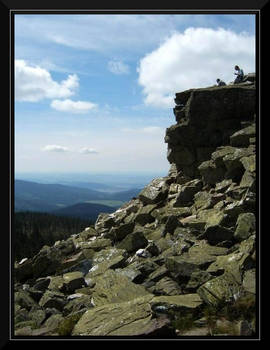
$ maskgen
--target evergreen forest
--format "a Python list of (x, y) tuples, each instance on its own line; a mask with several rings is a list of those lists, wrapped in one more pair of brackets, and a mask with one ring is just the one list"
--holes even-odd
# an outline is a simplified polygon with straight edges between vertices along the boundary
[(36, 212), (24, 211), (15, 213), (12, 228), (12, 237), (14, 258), (17, 262), (26, 257), (31, 257), (34, 255), (45, 245), (51, 246), (58, 240), (66, 239), (73, 234), (79, 233), (81, 231), (86, 227), (91, 226), (92, 222), (84, 219), (64, 216), (60, 216), (46, 213)]

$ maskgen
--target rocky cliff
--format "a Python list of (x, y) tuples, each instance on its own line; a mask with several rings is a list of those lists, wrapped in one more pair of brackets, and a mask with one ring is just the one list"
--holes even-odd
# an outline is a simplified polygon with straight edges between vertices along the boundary
[(94, 226), (90, 227), (66, 240), (55, 242), (54, 246), (45, 246), (33, 257), (15, 264), (14, 317), (15, 336), (123, 336), (169, 338), (194, 335), (235, 335), (248, 336), (256, 334), (255, 315), (255, 273), (256, 263), (255, 250), (256, 212), (256, 160), (255, 147), (256, 133), (255, 116), (256, 98), (255, 81), (242, 84), (191, 90), (176, 93), (174, 113), (177, 122), (166, 130), (165, 141), (168, 145), (168, 160), (172, 166), (167, 176), (155, 179), (144, 188), (139, 195), (112, 214), (100, 214)]

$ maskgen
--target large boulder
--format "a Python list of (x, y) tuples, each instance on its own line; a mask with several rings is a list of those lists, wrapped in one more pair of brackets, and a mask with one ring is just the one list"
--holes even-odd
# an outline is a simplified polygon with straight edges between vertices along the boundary
[(63, 275), (63, 287), (66, 291), (71, 292), (75, 291), (75, 290), (84, 286), (85, 285), (85, 281), (83, 277), (83, 273), (78, 271), (73, 271), (75, 272), (70, 272)]
[(23, 259), (22, 262), (21, 262), (15, 266), (14, 271), (14, 276), (15, 280), (19, 282), (23, 282), (32, 277), (33, 275), (32, 259)]
[(46, 291), (42, 297), (39, 302), (39, 305), (45, 309), (46, 308), (54, 308), (60, 311), (62, 310), (66, 303), (65, 297), (64, 297), (63, 293), (58, 292), (54, 291), (48, 291), (50, 290)]
[(255, 215), (252, 213), (243, 213), (241, 214), (240, 214), (237, 220), (235, 233), (234, 234), (234, 238), (238, 241), (242, 241), (246, 239), (254, 233), (256, 228)]
[(117, 226), (113, 226), (108, 232), (104, 234), (104, 237), (112, 239), (115, 243), (115, 241), (119, 241), (123, 239), (130, 233), (133, 231), (135, 224), (134, 222), (129, 222), (131, 223), (124, 223)]
[(216, 307), (223, 305), (227, 302), (231, 302), (237, 299), (241, 292), (241, 285), (235, 279), (233, 275), (227, 272), (222, 275), (212, 279), (208, 281), (198, 288), (197, 292), (203, 301), (207, 304)]
[(162, 200), (165, 199), (168, 192), (168, 186), (165, 178), (155, 178), (157, 179), (152, 180), (149, 185), (148, 185), (140, 192), (138, 197), (143, 203), (144, 204), (152, 204), (157, 203)]
[(250, 143), (250, 138), (254, 138), (256, 134), (255, 124), (252, 125), (247, 127), (236, 132), (232, 135), (230, 137), (230, 144), (235, 147), (248, 147)]
[(202, 186), (202, 184), (201, 180), (197, 179), (195, 179), (182, 186), (178, 194), (177, 195), (176, 200), (174, 204), (174, 207), (184, 207), (189, 205), (192, 203), (194, 195), (201, 190)]
[(33, 258), (32, 263), (33, 276), (34, 278), (47, 276), (47, 275), (55, 273), (61, 264), (62, 259), (63, 261), (63, 256), (60, 250), (57, 249), (57, 247), (46, 247), (46, 246), (42, 249), (41, 249), (39, 253)]
[(142, 231), (134, 231), (126, 236), (117, 246), (118, 249), (123, 249), (130, 253), (135, 251), (141, 248), (145, 248), (147, 246), (148, 242), (148, 241), (145, 237)]
[(72, 335), (77, 336), (139, 336), (172, 335), (172, 331), (170, 331), (168, 327), (169, 321), (166, 317), (160, 318), (153, 317), (153, 312), (149, 303), (149, 300), (153, 297), (150, 295), (134, 298), (133, 300), (119, 303), (112, 303), (96, 307), (85, 312), (73, 329)]
[(117, 303), (122, 302), (129, 301), (136, 298), (144, 296), (149, 295), (149, 293), (143, 286), (135, 284), (129, 280), (129, 278), (110, 269), (103, 274), (99, 276), (95, 279), (95, 285), (92, 292), (93, 304), (95, 306), (99, 306), (104, 304), (113, 303)]

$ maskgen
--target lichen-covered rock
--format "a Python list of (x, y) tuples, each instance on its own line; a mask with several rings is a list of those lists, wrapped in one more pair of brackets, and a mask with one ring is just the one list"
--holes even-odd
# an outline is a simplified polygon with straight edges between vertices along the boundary
[(60, 311), (61, 311), (66, 303), (66, 301), (63, 294), (59, 292), (53, 291), (46, 291), (41, 299), (40, 298), (39, 304), (41, 307), (46, 308), (54, 308)]
[(45, 321), (46, 317), (46, 313), (43, 309), (39, 308), (38, 309), (32, 308), (29, 313), (29, 318), (36, 323), (36, 328), (40, 327), (43, 322)]
[(236, 132), (232, 135), (230, 137), (230, 144), (235, 147), (248, 147), (250, 143), (250, 138), (254, 137), (256, 133), (255, 126), (255, 124), (252, 125), (247, 127)]
[(206, 224), (206, 223), (205, 219), (198, 218), (197, 215), (190, 215), (180, 220), (181, 224), (185, 227), (192, 229), (194, 229), (198, 231), (202, 231), (204, 228)]
[(82, 335), (97, 336), (147, 336), (156, 335), (164, 333), (171, 334), (168, 328), (169, 320), (166, 318), (153, 318), (153, 313), (149, 301), (153, 297), (150, 295), (137, 298), (130, 301), (108, 304), (96, 307), (85, 312), (74, 328), (72, 333), (75, 337), (77, 335), (84, 336)]
[(56, 272), (57, 269), (60, 265), (63, 258), (63, 256), (61, 252), (56, 248), (58, 247), (45, 247), (45, 248), (40, 250), (40, 251), (33, 259), (32, 263), (33, 277), (35, 278), (39, 277), (43, 277)]
[(239, 250), (238, 250), (234, 252), (233, 253), (222, 256), (218, 256), (214, 262), (208, 267), (207, 272), (214, 273), (220, 273), (225, 271), (230, 273), (230, 274), (234, 276), (235, 280), (241, 285), (243, 273), (245, 269), (249, 268), (250, 260), (250, 256), (247, 252), (243, 252)]
[(220, 146), (212, 153), (211, 158), (215, 163), (218, 166), (223, 166), (224, 164), (224, 160), (223, 162), (224, 157), (228, 156), (232, 154), (236, 151), (236, 148), (235, 148), (231, 146)]
[(206, 209), (207, 209), (213, 206), (214, 204), (213, 199), (212, 201), (212, 196), (209, 192), (205, 191), (201, 191), (194, 194), (194, 208), (195, 206), (196, 210), (201, 209), (199, 210)]
[(165, 260), (165, 264), (166, 268), (170, 271), (170, 273), (174, 278), (189, 277), (191, 276), (192, 272), (193, 272), (199, 268), (197, 264), (193, 262), (190, 262), (185, 258), (189, 257), (184, 255), (182, 256), (173, 256), (169, 257)]
[(92, 296), (93, 305), (98, 306), (109, 303), (117, 303), (127, 301), (143, 296), (149, 295), (150, 293), (146, 291), (144, 287), (136, 284), (130, 281), (129, 278), (112, 270), (107, 270), (104, 274), (94, 280), (96, 283), (93, 289)]
[(114, 241), (119, 241), (123, 239), (130, 233), (133, 231), (135, 224), (135, 222), (132, 222), (128, 223), (120, 224), (119, 226), (113, 227), (106, 233), (104, 235), (105, 238), (109, 238), (113, 240)]
[(204, 233), (204, 237), (210, 244), (214, 245), (224, 241), (229, 241), (232, 239), (234, 232), (230, 229), (226, 227), (224, 227), (220, 225), (212, 225), (207, 227)]
[(147, 224), (147, 223), (151, 223), (156, 220), (155, 219), (151, 214), (151, 213), (157, 206), (158, 205), (151, 204), (141, 207), (137, 214), (135, 215), (134, 222), (139, 224), (143, 226)]
[(63, 240), (61, 241), (55, 242), (54, 247), (56, 247), (57, 245), (58, 251), (59, 249), (62, 254), (63, 255), (68, 255), (74, 252), (75, 250), (75, 246), (72, 238), (68, 238), (67, 240)]
[(75, 271), (73, 272), (67, 273), (63, 275), (63, 289), (71, 293), (77, 289), (82, 287), (85, 286), (85, 281), (83, 277), (83, 273), (79, 271)]
[(15, 292), (15, 296), (14, 300), (16, 304), (22, 306), (20, 307), (27, 309), (25, 310), (30, 310), (32, 307), (36, 305), (36, 303), (32, 297), (30, 296), (28, 292), (24, 290), (19, 290), (21, 291)]
[(91, 241), (83, 242), (80, 245), (81, 248), (84, 249), (91, 249), (94, 251), (99, 251), (107, 247), (111, 246), (111, 240), (107, 238), (99, 238)]
[(77, 240), (80, 241), (80, 240), (82, 241), (86, 241), (90, 238), (94, 237), (98, 235), (98, 232), (92, 227), (87, 227), (85, 230), (79, 233), (78, 238)]
[(241, 286), (229, 272), (227, 272), (222, 275), (218, 277), (212, 279), (208, 281), (198, 288), (197, 292), (203, 301), (207, 304), (216, 307), (225, 303), (225, 302), (229, 302), (237, 299), (240, 294), (241, 290)]
[(128, 253), (133, 252), (139, 249), (140, 248), (144, 248), (147, 246), (148, 242), (148, 241), (145, 237), (142, 231), (136, 231), (127, 235), (117, 246), (118, 249), (125, 249)]
[(192, 292), (196, 291), (200, 286), (214, 277), (209, 273), (205, 271), (201, 270), (199, 271), (194, 271), (191, 275), (189, 280), (186, 286), (185, 287), (185, 291)]
[(252, 213), (243, 213), (238, 216), (238, 217), (236, 225), (236, 229), (234, 234), (234, 238), (238, 241), (242, 241), (246, 239), (255, 232), (256, 226), (255, 219), (255, 215)]
[(100, 213), (95, 223), (95, 230), (99, 233), (101, 233), (111, 228), (115, 224), (114, 219), (112, 216), (112, 215), (105, 213)]
[(184, 207), (190, 205), (193, 200), (194, 195), (202, 188), (202, 184), (201, 180), (197, 179), (194, 180), (182, 186), (176, 198), (176, 200), (174, 204), (174, 207)]
[(53, 315), (52, 315), (45, 321), (44, 326), (48, 328), (53, 330), (57, 329), (61, 321), (63, 321), (63, 316), (60, 314), (55, 314)]
[(77, 294), (77, 297), (70, 299), (64, 307), (63, 310), (63, 314), (67, 315), (73, 313), (84, 310), (86, 311), (88, 309), (93, 307), (92, 301), (92, 297), (91, 295)]
[(240, 160), (242, 163), (246, 171), (251, 172), (251, 173), (255, 172), (256, 168), (256, 158), (255, 154), (253, 155), (251, 155), (246, 157), (242, 157)]
[(174, 295), (178, 295), (182, 293), (182, 290), (178, 283), (171, 278), (167, 276), (165, 276), (157, 282), (152, 290), (154, 294), (159, 295), (170, 295), (168, 296)]
[(85, 277), (86, 283), (88, 284), (90, 278), (90, 280), (97, 276), (102, 275), (102, 274), (109, 269), (115, 269), (120, 267), (123, 266), (124, 262), (126, 261), (126, 257), (121, 254), (113, 254), (108, 258), (98, 263), (94, 263), (93, 265)]
[(215, 162), (212, 160), (208, 160), (201, 163), (198, 168), (200, 174), (202, 178), (204, 183), (207, 184), (213, 185), (223, 180), (226, 170), (223, 166), (217, 166)]
[(252, 191), (254, 191), (256, 186), (256, 181), (255, 174), (251, 172), (247, 171), (245, 171), (241, 179), (241, 181), (239, 187), (244, 188), (246, 188)]
[(162, 307), (166, 309), (166, 310), (170, 310), (170, 309), (186, 311), (187, 310), (194, 310), (198, 308), (202, 305), (202, 300), (198, 294), (196, 293), (192, 294), (177, 295), (169, 296), (157, 296), (153, 297), (150, 301), (151, 306), (153, 310), (158, 310), (158, 307)]
[(256, 273), (255, 269), (250, 269), (245, 272), (243, 278), (243, 288), (250, 293), (256, 294)]
[(197, 217), (198, 215), (198, 219), (204, 220), (206, 224), (205, 225), (205, 229), (206, 229), (211, 226), (219, 225), (221, 226), (225, 224), (227, 216), (224, 212), (215, 208), (210, 208), (212, 209), (202, 209), (198, 212)]
[(151, 181), (149, 185), (144, 188), (139, 194), (139, 199), (145, 204), (153, 204), (165, 199), (166, 196), (168, 192), (168, 186), (166, 183), (166, 179), (164, 178), (157, 178)]

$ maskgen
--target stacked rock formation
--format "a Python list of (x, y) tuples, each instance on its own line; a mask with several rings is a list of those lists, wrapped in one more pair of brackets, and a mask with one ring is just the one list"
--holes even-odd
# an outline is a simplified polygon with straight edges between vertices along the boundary
[[(177, 123), (166, 130), (165, 141), (168, 145), (168, 160), (172, 166), (167, 176), (154, 179), (134, 198), (112, 214), (100, 214), (94, 226), (88, 228), (64, 241), (55, 242), (53, 247), (44, 246), (33, 258), (25, 259), (15, 265), (14, 301), (15, 305), (14, 319), (15, 335), (48, 336), (89, 336), (174, 337), (194, 335), (252, 335), (256, 333), (255, 313), (248, 314), (242, 311), (255, 306), (255, 278), (256, 258), (255, 253), (256, 209), (256, 160), (255, 145), (256, 135), (255, 114), (256, 97), (255, 82), (242, 84), (189, 90), (176, 94), (174, 111)], [(243, 307), (235, 319), (217, 317), (209, 323), (209, 309), (213, 310), (215, 315), (226, 306), (233, 308), (237, 303)], [(187, 328), (182, 327), (187, 320), (192, 320)]]

